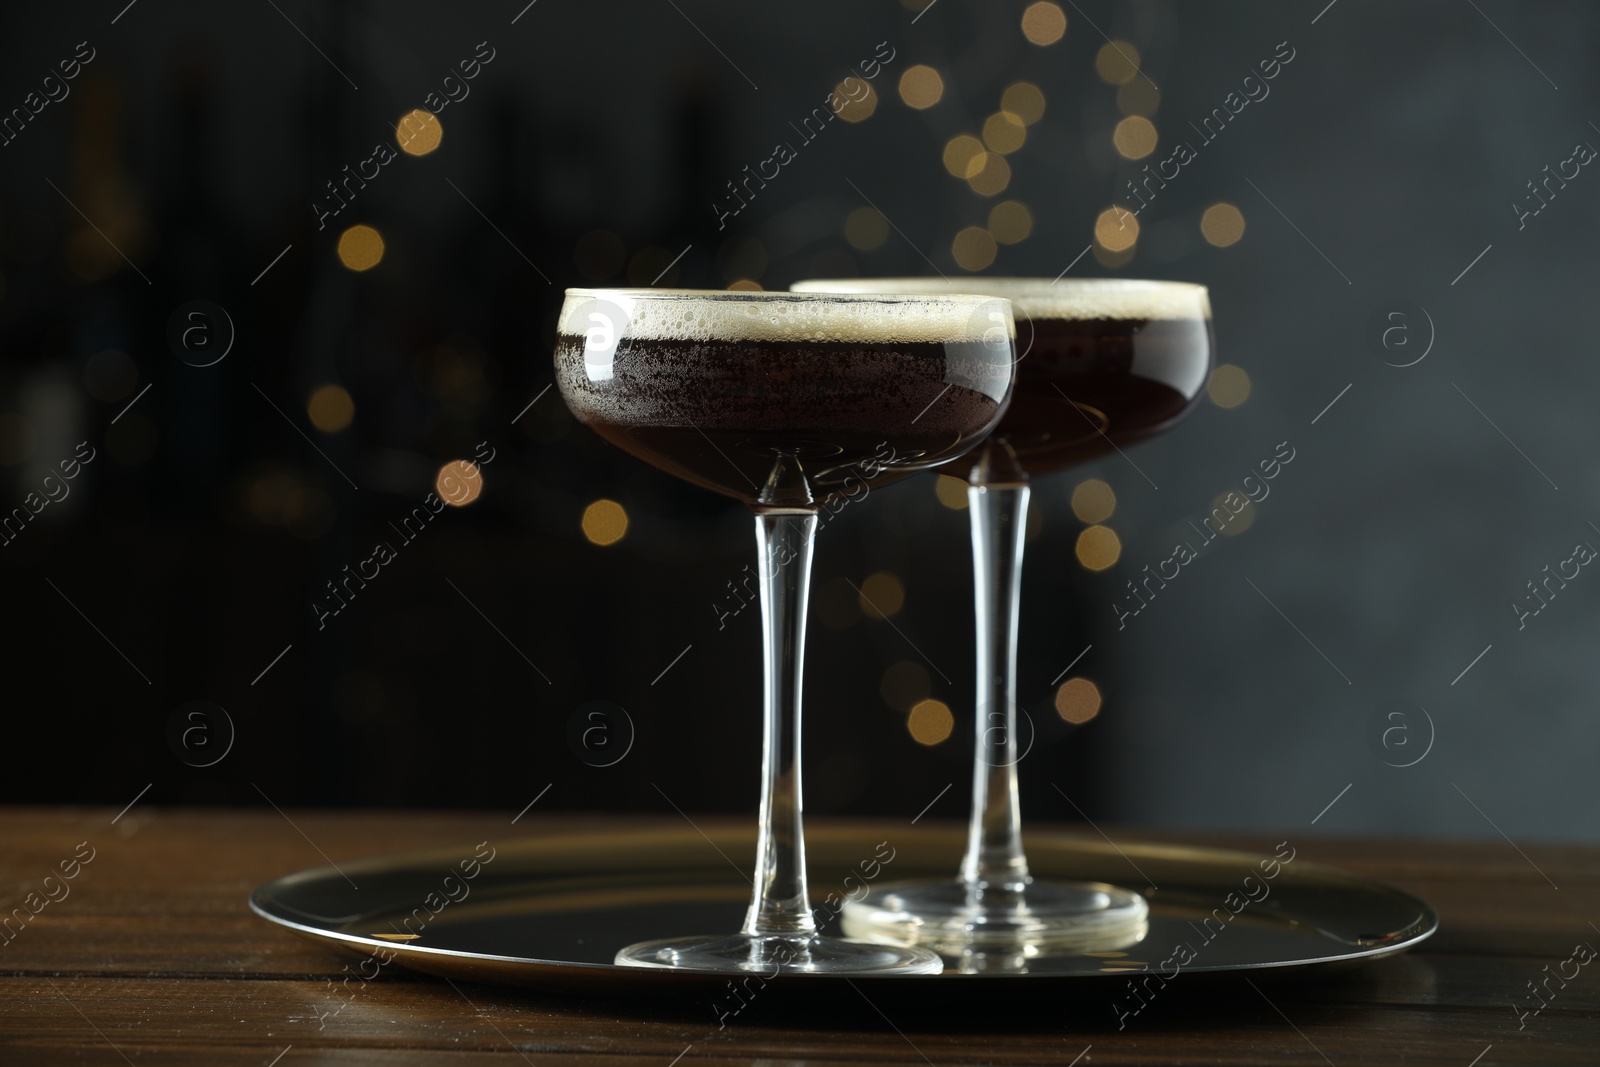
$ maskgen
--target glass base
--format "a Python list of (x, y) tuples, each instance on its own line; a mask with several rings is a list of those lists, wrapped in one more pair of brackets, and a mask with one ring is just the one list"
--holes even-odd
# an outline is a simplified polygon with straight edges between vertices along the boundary
[(886, 945), (930, 947), (948, 956), (964, 957), (979, 949), (1027, 955), (1115, 951), (1140, 941), (1148, 932), (1148, 905), (1143, 895), (1104, 883), (1031, 882), (1008, 886), (929, 881), (889, 884), (861, 900), (844, 904), (841, 927), (845, 935)]
[(638, 942), (617, 952), (616, 965), (650, 968), (737, 973), (758, 973), (770, 978), (782, 974), (936, 974), (944, 971), (944, 963), (936, 953), (924, 947), (858, 943), (814, 935), (809, 937), (772, 935), (742, 935), (685, 937)]

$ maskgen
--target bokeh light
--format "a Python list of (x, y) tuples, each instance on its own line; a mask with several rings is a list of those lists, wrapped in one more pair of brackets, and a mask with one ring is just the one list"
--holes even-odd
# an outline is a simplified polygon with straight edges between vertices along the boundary
[(342, 386), (330, 383), (322, 385), (312, 392), (307, 404), (308, 417), (315, 428), (326, 433), (335, 433), (343, 430), (351, 423), (355, 410), (352, 398)]
[(1140, 227), (1137, 219), (1130, 211), (1114, 206), (1103, 211), (1097, 218), (1095, 229), (1095, 240), (1102, 247), (1112, 252), (1120, 252), (1131, 248), (1137, 243)]
[(1147, 118), (1135, 115), (1122, 119), (1114, 129), (1113, 140), (1119, 154), (1128, 159), (1143, 159), (1156, 149), (1158, 138), (1156, 128)]
[(963, 134), (952, 138), (947, 143), (943, 152), (944, 166), (951, 175), (958, 178), (966, 179), (981, 170), (986, 151), (982, 142), (972, 135)]
[(1102, 523), (1111, 517), (1117, 504), (1115, 493), (1109, 484), (1099, 479), (1092, 478), (1082, 482), (1074, 488), (1071, 498), (1071, 505), (1075, 515), (1082, 521), (1088, 523)]
[(944, 507), (954, 510), (964, 510), (969, 504), (968, 490), (969, 486), (965, 480), (948, 475), (939, 474), (935, 482), (935, 491), (938, 499)]
[(464, 507), (476, 501), (483, 491), (484, 480), (478, 466), (466, 460), (456, 460), (445, 464), (438, 471), (435, 481), (435, 492), (446, 505)]
[(887, 572), (878, 572), (869, 576), (861, 583), (859, 597), (860, 610), (869, 618), (889, 618), (898, 613), (904, 605), (905, 590), (902, 582), (894, 574)]
[(845, 221), (844, 230), (846, 239), (851, 246), (859, 250), (866, 251), (878, 248), (884, 244), (889, 234), (889, 226), (887, 220), (876, 208), (869, 206), (861, 206), (850, 212)]
[(1023, 81), (1014, 83), (1004, 91), (1001, 101), (1002, 109), (1016, 116), (1026, 125), (1032, 125), (1041, 119), (1045, 111), (1046, 102), (1042, 91), (1032, 83)]
[(615, 501), (602, 498), (589, 504), (583, 512), (581, 525), (584, 535), (591, 543), (602, 546), (611, 545), (623, 539), (628, 527), (628, 516), (623, 506)]
[(1242, 238), (1245, 228), (1245, 221), (1240, 209), (1231, 203), (1219, 202), (1207, 208), (1202, 216), (1200, 226), (1202, 234), (1206, 241), (1215, 247), (1227, 247), (1236, 243)]
[(1114, 565), (1120, 557), (1121, 549), (1120, 537), (1111, 528), (1101, 525), (1092, 525), (1080, 532), (1075, 547), (1075, 553), (1081, 565), (1092, 571), (1102, 571)]
[(909, 68), (901, 74), (898, 85), (898, 92), (903, 102), (912, 109), (922, 110), (934, 106), (941, 100), (944, 90), (944, 82), (937, 70), (930, 66), (918, 64)]
[(954, 725), (954, 717), (949, 707), (941, 701), (932, 698), (922, 700), (913, 706), (907, 717), (907, 730), (917, 743), (927, 746), (939, 745), (950, 736)]
[(383, 258), (385, 247), (381, 234), (373, 227), (361, 223), (348, 228), (341, 234), (337, 246), (337, 254), (344, 267), (356, 272), (363, 272), (376, 266)]
[(979, 195), (986, 197), (998, 195), (1010, 184), (1011, 170), (1005, 158), (997, 153), (987, 152), (980, 157), (981, 166), (967, 178), (970, 188)]
[(1103, 697), (1094, 682), (1084, 677), (1073, 677), (1061, 684), (1056, 693), (1054, 702), (1058, 715), (1067, 723), (1080, 724), (1090, 721), (1100, 712)]
[(1243, 368), (1230, 364), (1223, 364), (1213, 370), (1207, 382), (1207, 393), (1212, 402), (1218, 406), (1227, 409), (1235, 408), (1245, 403), (1250, 394), (1252, 386), (1250, 378)]
[(726, 287), (726, 291), (749, 291), (756, 292), (763, 291), (763, 287), (758, 281), (748, 278), (740, 278), (729, 283)]
[[(870, 82), (860, 78), (851, 77), (835, 86), (834, 93), (842, 105), (837, 112), (838, 117), (847, 122), (856, 123), (871, 117), (877, 107), (878, 97)], [(861, 86), (865, 86), (865, 95), (861, 90)]]
[(992, 264), (996, 256), (997, 248), (994, 237), (983, 227), (969, 226), (960, 231), (955, 237), (952, 243), (952, 255), (958, 266), (965, 270), (973, 272), (983, 270)]
[(988, 229), (998, 243), (1008, 245), (1019, 243), (1030, 235), (1033, 227), (1033, 216), (1025, 204), (1015, 200), (1007, 200), (997, 204), (991, 209), (988, 219)]
[(1061, 39), (1067, 29), (1067, 18), (1059, 5), (1049, 0), (1040, 0), (1026, 7), (1023, 13), (1021, 23), (1023, 34), (1033, 44), (1043, 46), (1053, 44)]
[(1020, 149), (1026, 140), (1026, 127), (1020, 117), (1005, 111), (993, 113), (986, 121), (983, 128), (983, 141), (991, 151), (1004, 155)]
[(396, 142), (403, 151), (413, 156), (423, 156), (435, 150), (442, 141), (442, 126), (436, 115), (426, 110), (418, 108), (401, 117), (396, 126)]
[[(1235, 490), (1230, 493), (1219, 494), (1211, 503), (1211, 512), (1221, 509), (1223, 514), (1230, 516), (1226, 524), (1221, 527), (1221, 531), (1224, 536), (1236, 536), (1248, 530), (1253, 525), (1258, 511), (1253, 502), (1241, 492)], [(1234, 508), (1226, 503), (1231, 497)]]
[(1121, 40), (1112, 40), (1102, 46), (1097, 54), (1095, 62), (1096, 71), (1105, 82), (1119, 86), (1131, 80), (1139, 74), (1140, 57), (1136, 48), (1128, 42)]

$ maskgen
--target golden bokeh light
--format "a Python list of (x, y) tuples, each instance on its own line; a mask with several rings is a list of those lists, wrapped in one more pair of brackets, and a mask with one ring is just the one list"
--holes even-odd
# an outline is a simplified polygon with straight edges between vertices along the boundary
[[(878, 101), (877, 95), (870, 82), (852, 76), (834, 87), (834, 92), (841, 105), (837, 113), (838, 117), (847, 122), (854, 123), (867, 119), (875, 112)], [(865, 86), (865, 94), (863, 95), (857, 86)]]
[(887, 220), (876, 208), (869, 206), (861, 206), (850, 212), (845, 221), (844, 232), (846, 239), (851, 246), (859, 250), (866, 251), (876, 249), (884, 244), (889, 234), (889, 226)]
[(464, 507), (474, 502), (482, 493), (484, 481), (477, 465), (465, 460), (455, 460), (441, 467), (435, 478), (435, 491), (446, 505)]
[(1073, 491), (1071, 498), (1071, 505), (1075, 515), (1083, 522), (1095, 524), (1102, 523), (1111, 517), (1117, 504), (1115, 493), (1109, 484), (1099, 479), (1091, 478), (1080, 483)]
[(1121, 551), (1120, 537), (1111, 528), (1101, 525), (1092, 525), (1080, 532), (1075, 547), (1075, 553), (1081, 565), (1092, 571), (1102, 571), (1114, 565), (1120, 557)]
[(1207, 393), (1212, 402), (1218, 406), (1227, 409), (1235, 408), (1245, 403), (1250, 395), (1252, 385), (1250, 377), (1243, 368), (1230, 364), (1223, 364), (1213, 370), (1207, 382)]
[(726, 288), (727, 291), (750, 291), (755, 292), (764, 291), (762, 286), (757, 280), (746, 278), (740, 278), (730, 283)]
[(911, 708), (907, 718), (907, 729), (914, 741), (925, 746), (932, 746), (942, 743), (951, 735), (954, 724), (954, 717), (949, 707), (941, 701), (932, 698), (920, 701)]
[(1061, 39), (1067, 29), (1067, 18), (1059, 5), (1049, 0), (1040, 0), (1026, 7), (1022, 16), (1021, 25), (1024, 36), (1033, 44), (1043, 46), (1054, 44)]
[(944, 82), (937, 70), (930, 66), (918, 64), (909, 68), (901, 74), (898, 85), (898, 92), (903, 102), (912, 109), (923, 110), (936, 105), (942, 98), (944, 90)]
[(1041, 119), (1045, 110), (1046, 102), (1042, 91), (1033, 83), (1023, 81), (1012, 84), (1004, 91), (1001, 101), (1001, 109), (1016, 116), (1026, 125), (1032, 125)]
[(1000, 111), (991, 115), (985, 122), (983, 129), (983, 140), (989, 149), (1002, 155), (1008, 154), (1021, 148), (1027, 139), (1026, 126), (1020, 117), (1006, 111)]
[(962, 269), (972, 272), (983, 270), (992, 264), (996, 256), (997, 248), (994, 238), (985, 228), (974, 226), (969, 226), (960, 231), (954, 238), (951, 248), (953, 258)]
[(1126, 115), (1140, 115), (1148, 117), (1154, 115), (1160, 106), (1160, 93), (1158, 88), (1146, 78), (1136, 78), (1123, 84), (1117, 91), (1117, 103), (1120, 110)]
[(336, 433), (346, 428), (352, 421), (355, 409), (352, 399), (347, 391), (338, 384), (323, 384), (312, 392), (307, 404), (308, 417), (315, 428), (326, 433)]
[(937, 497), (943, 506), (952, 510), (962, 510), (969, 506), (968, 492), (969, 484), (965, 480), (948, 475), (939, 474), (935, 482), (935, 489)]
[(413, 156), (423, 156), (435, 150), (442, 141), (442, 127), (436, 115), (426, 110), (418, 108), (401, 117), (396, 126), (396, 142), (403, 151)]
[(981, 165), (967, 180), (970, 188), (980, 196), (988, 197), (997, 195), (1009, 185), (1012, 170), (1003, 155), (986, 151), (980, 158)]
[(1138, 51), (1131, 43), (1121, 40), (1112, 40), (1102, 46), (1097, 54), (1095, 62), (1096, 71), (1105, 82), (1121, 86), (1138, 75), (1140, 59)]
[(1097, 219), (1095, 229), (1095, 240), (1102, 247), (1111, 252), (1121, 252), (1132, 248), (1137, 242), (1140, 228), (1137, 218), (1130, 212), (1115, 205), (1101, 212)]
[(348, 228), (341, 234), (337, 246), (337, 254), (344, 267), (356, 272), (363, 272), (376, 266), (383, 258), (385, 247), (381, 234), (374, 228), (363, 224), (358, 224)]
[(1090, 721), (1099, 713), (1102, 703), (1102, 696), (1097, 686), (1091, 680), (1081, 677), (1075, 677), (1067, 680), (1058, 688), (1054, 702), (1058, 715), (1067, 723), (1080, 724)]
[(1223, 515), (1230, 516), (1226, 524), (1221, 527), (1221, 531), (1224, 536), (1236, 536), (1248, 530), (1253, 524), (1257, 515), (1257, 509), (1252, 501), (1243, 494), (1236, 490), (1218, 495), (1211, 503), (1212, 514), (1221, 509)]
[(1207, 208), (1202, 216), (1200, 226), (1202, 234), (1207, 242), (1216, 247), (1227, 247), (1236, 243), (1242, 238), (1245, 228), (1245, 221), (1241, 211), (1235, 205), (1225, 202), (1219, 202)]
[(888, 572), (876, 572), (865, 579), (861, 584), (858, 598), (861, 611), (869, 618), (889, 618), (898, 613), (903, 606), (905, 598), (905, 588), (897, 576)]
[(954, 177), (966, 179), (981, 170), (986, 152), (983, 144), (978, 138), (965, 134), (950, 139), (943, 150), (943, 163), (948, 172)]
[(1033, 227), (1033, 216), (1025, 204), (1015, 200), (1007, 200), (997, 204), (991, 209), (988, 219), (988, 229), (998, 243), (1008, 245), (1019, 243), (1030, 235)]
[(887, 704), (896, 711), (906, 712), (931, 694), (931, 681), (927, 672), (920, 664), (909, 661), (900, 661), (886, 670), (880, 683), (880, 693)]
[(1113, 140), (1119, 154), (1128, 159), (1143, 159), (1156, 149), (1158, 137), (1156, 127), (1144, 116), (1133, 115), (1123, 119), (1115, 127)]
[(626, 511), (620, 503), (607, 499), (599, 499), (589, 504), (583, 512), (581, 525), (584, 535), (591, 543), (602, 546), (609, 546), (621, 540), (626, 533), (629, 521)]

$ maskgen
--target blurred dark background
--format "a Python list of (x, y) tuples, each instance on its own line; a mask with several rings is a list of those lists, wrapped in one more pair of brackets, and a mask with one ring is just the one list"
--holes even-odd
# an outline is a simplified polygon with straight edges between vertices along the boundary
[[(1172, 277), (1211, 286), (1222, 366), (1194, 417), (1164, 437), (1037, 484), (1022, 611), (1021, 688), (1037, 739), (1020, 770), (1028, 818), (1340, 831), (1595, 838), (1599, 579), (1573, 558), (1579, 542), (1600, 545), (1592, 303), (1600, 183), (1575, 145), (1600, 143), (1593, 57), (1600, 14), (1582, 3), (1278, 3), (879, 1), (776, 6), (700, 0), (204, 4), (99, 0), (13, 12), (0, 51), (0, 487), (9, 513), (0, 551), (6, 651), (4, 802), (172, 803), (364, 806), (753, 811), (757, 781), (759, 620), (732, 597), (753, 558), (748, 513), (613, 450), (574, 422), (549, 384), (554, 317), (566, 285), (785, 286), (804, 276), (941, 273)], [(807, 681), (807, 802), (813, 813), (965, 817), (970, 754), (971, 575), (961, 494), (929, 474), (873, 493), (826, 525), (817, 555)], [(1120, 631), (1112, 603), (1284, 441), (1294, 452), (1270, 491)], [(382, 540), (397, 552), (335, 615), (312, 608)], [(782, 142), (796, 155), (735, 214), (730, 192)], [(1194, 153), (1144, 205), (1128, 188), (1183, 143)], [(858, 100), (808, 138), (799, 127), (840, 83)], [(400, 529), (436, 484), (460, 503)]]

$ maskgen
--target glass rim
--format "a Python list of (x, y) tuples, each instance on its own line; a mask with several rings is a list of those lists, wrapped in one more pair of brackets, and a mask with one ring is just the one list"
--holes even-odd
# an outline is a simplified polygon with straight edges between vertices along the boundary
[[(1056, 278), (1013, 276), (981, 276), (970, 280), (994, 285), (997, 291), (987, 294), (992, 297), (1006, 298), (997, 290), (1006, 289), (1026, 292), (1030, 295), (1061, 290), (1059, 288), (1120, 290), (1128, 292), (1150, 291), (1209, 293), (1206, 284), (1176, 280), (1110, 277), (1102, 278)], [(846, 278), (804, 278), (792, 283), (791, 291), (801, 293), (829, 293), (837, 295), (855, 295), (883, 292), (875, 287), (905, 284), (911, 287), (899, 292), (905, 295), (931, 295), (939, 293), (944, 285), (966, 284), (967, 278), (957, 282), (943, 277), (923, 275)], [(796, 288), (803, 286), (839, 287), (826, 289)], [(975, 289), (982, 291), (984, 285), (976, 285)]]
[(734, 290), (628, 287), (605, 288), (571, 287), (564, 290), (564, 298), (605, 299), (618, 296), (630, 299), (695, 300), (763, 303), (774, 302), (907, 303), (935, 300), (946, 301), (952, 304), (978, 306), (996, 301), (1010, 302), (1008, 297), (998, 294), (966, 291), (890, 292), (865, 291), (851, 292), (788, 290)]

